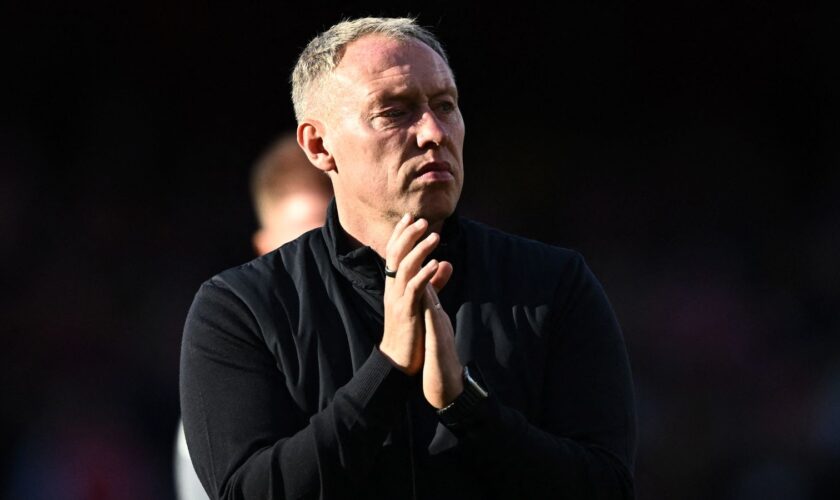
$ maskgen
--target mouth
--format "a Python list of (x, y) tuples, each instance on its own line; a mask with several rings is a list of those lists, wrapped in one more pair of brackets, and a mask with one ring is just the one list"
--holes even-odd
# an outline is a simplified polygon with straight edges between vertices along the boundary
[(419, 170), (415, 173), (416, 178), (423, 180), (434, 181), (443, 181), (454, 180), (454, 176), (450, 164), (445, 161), (424, 163)]

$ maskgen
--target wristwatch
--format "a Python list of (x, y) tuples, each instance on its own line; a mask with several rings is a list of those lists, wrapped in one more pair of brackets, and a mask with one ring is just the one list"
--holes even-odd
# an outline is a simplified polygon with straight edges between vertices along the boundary
[(469, 368), (465, 366), (463, 373), (463, 392), (453, 401), (445, 407), (437, 411), (438, 416), (442, 423), (448, 427), (456, 427), (473, 415), (475, 410), (488, 396), (488, 392), (477, 383), (470, 375)]

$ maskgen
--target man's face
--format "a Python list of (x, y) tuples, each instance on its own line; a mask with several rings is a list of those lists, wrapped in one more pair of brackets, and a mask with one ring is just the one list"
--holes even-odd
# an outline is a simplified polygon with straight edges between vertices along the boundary
[(335, 159), (336, 171), (333, 178), (337, 199), (357, 216), (382, 218), (395, 221), (407, 212), (426, 218), (433, 224), (452, 214), (459, 197), (463, 182), (463, 145), (465, 130), (458, 104), (457, 89), (450, 69), (440, 56), (427, 46), (418, 41), (400, 42), (378, 35), (368, 35), (347, 45), (343, 58), (326, 86), (329, 95), (325, 144)]

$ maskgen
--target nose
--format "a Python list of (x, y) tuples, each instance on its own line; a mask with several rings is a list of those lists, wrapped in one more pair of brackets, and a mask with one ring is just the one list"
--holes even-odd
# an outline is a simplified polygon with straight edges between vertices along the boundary
[(416, 127), (416, 132), (418, 146), (422, 149), (433, 147), (440, 147), (447, 138), (447, 132), (445, 127), (432, 110), (428, 110), (421, 115)]

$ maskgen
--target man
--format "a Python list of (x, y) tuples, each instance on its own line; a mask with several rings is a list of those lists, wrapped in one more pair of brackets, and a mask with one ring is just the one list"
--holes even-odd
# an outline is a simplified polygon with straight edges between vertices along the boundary
[(251, 196), (260, 227), (253, 235), (252, 242), (256, 255), (263, 255), (272, 251), (283, 244), (296, 238), (302, 233), (323, 225), (327, 208), (333, 195), (331, 185), (326, 175), (313, 168), (297, 144), (295, 134), (284, 134), (259, 159), (252, 170), (250, 182)]
[(325, 225), (263, 257), (217, 276), (201, 286), (187, 319), (182, 352), (182, 407), (188, 444), (201, 480), (213, 498), (631, 498), (635, 416), (629, 368), (621, 334), (603, 290), (577, 253), (508, 235), (453, 215), (463, 182), (464, 123), (459, 110), (457, 89), (443, 49), (433, 36), (407, 19), (366, 18), (339, 23), (314, 39), (301, 54), (293, 75), (293, 98), (298, 124), (298, 142), (314, 166), (328, 174), (336, 194)]
[[(259, 225), (251, 239), (257, 256), (266, 254), (307, 231), (323, 225), (328, 205), (332, 197), (332, 190), (327, 176), (312, 167), (307, 158), (297, 144), (295, 134), (284, 134), (271, 145), (255, 164), (251, 172), (250, 181), (251, 197)], [(195, 472), (186, 444), (182, 423), (179, 421), (175, 446), (174, 468), (176, 492), (178, 500), (207, 500), (207, 496)]]

